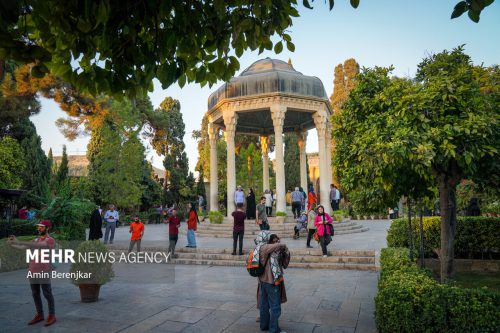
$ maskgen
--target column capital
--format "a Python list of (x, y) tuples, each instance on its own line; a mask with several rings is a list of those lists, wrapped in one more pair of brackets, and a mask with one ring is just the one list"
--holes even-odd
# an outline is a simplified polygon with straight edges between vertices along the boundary
[(263, 154), (268, 152), (269, 141), (269, 137), (267, 136), (260, 136), (260, 140), (261, 148)]
[(238, 117), (237, 113), (233, 110), (229, 109), (225, 109), (223, 114), (223, 118), (225, 127), (225, 132), (230, 134), (234, 136), (236, 129), (237, 121)]
[(210, 145), (216, 145), (218, 130), (219, 132), (219, 127), (216, 125), (212, 123), (209, 123), (208, 126), (208, 133)]
[(315, 124), (315, 126), (318, 132), (319, 138), (323, 138), (325, 137), (326, 127), (327, 129), (328, 118), (323, 114), (319, 112), (315, 112), (312, 116)]
[(285, 105), (276, 104), (272, 104), (270, 108), (271, 113), (271, 117), (273, 121), (273, 124), (275, 128), (275, 132), (277, 127), (279, 127), (282, 131), (282, 128), (286, 114), (287, 108)]
[(297, 137), (298, 141), (299, 150), (301, 151), (306, 148), (305, 147), (307, 139), (308, 133), (307, 131), (304, 131), (300, 132), (296, 132)]

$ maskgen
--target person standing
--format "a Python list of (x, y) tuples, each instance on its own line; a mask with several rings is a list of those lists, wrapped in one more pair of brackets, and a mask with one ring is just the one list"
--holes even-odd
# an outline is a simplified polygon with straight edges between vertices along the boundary
[(333, 211), (337, 210), (336, 209), (336, 202), (335, 204), (336, 198), (336, 194), (335, 187), (332, 183), (330, 186), (330, 189), (329, 198), (332, 210)]
[(248, 264), (254, 267), (260, 263), (264, 268), (264, 273), (259, 277), (258, 294), (258, 298), (260, 314), (260, 327), (261, 331), (268, 331), (274, 333), (284, 332), (279, 328), (279, 318), (281, 314), (281, 303), (287, 302), (283, 270), (287, 268), (290, 260), (290, 254), (286, 245), (280, 243), (279, 237), (274, 234), (270, 235), (268, 231), (261, 231), (255, 241), (257, 245), (253, 252), (251, 262)]
[(133, 221), (130, 225), (129, 229), (129, 233), (131, 233), (131, 238), (128, 253), (130, 253), (133, 249), (134, 245), (137, 244), (137, 252), (140, 252), (140, 246), (142, 238), (144, 234), (144, 225), (137, 215), (134, 215), (134, 217)]
[(291, 197), (292, 191), (290, 187), (287, 191), (285, 198), (286, 200), (286, 206), (291, 206)]
[(270, 190), (266, 190), (264, 194), (265, 200), (266, 213), (267, 217), (271, 216), (272, 212), (273, 199)]
[(315, 210), (316, 206), (316, 204), (312, 204), (308, 213), (308, 219), (307, 226), (308, 232), (306, 245), (308, 249), (313, 247), (310, 244), (312, 236), (313, 236), (316, 231), (315, 220), (316, 214)]
[(163, 222), (169, 225), (169, 246), (168, 251), (170, 255), (170, 258), (174, 258), (175, 254), (175, 249), (178, 238), (179, 231), (181, 220), (177, 213), (177, 211), (174, 207), (171, 214), (173, 214), (167, 219)]
[(260, 230), (269, 230), (268, 218), (267, 213), (267, 206), (266, 208), (267, 198), (264, 196), (262, 196), (259, 204), (257, 205), (256, 210), (257, 219), (256, 222), (259, 226)]
[(163, 210), (162, 205), (156, 205), (155, 208), (155, 224), (157, 224), (161, 223), (162, 213)]
[(104, 219), (106, 222), (106, 226), (104, 240), (104, 244), (108, 244), (108, 238), (110, 244), (113, 244), (114, 237), (115, 231), (116, 226), (119, 219), (119, 215), (118, 211), (115, 210), (115, 206), (114, 205), (110, 205), (109, 210), (105, 212)]
[(247, 207), (246, 208), (246, 213), (247, 219), (252, 220), (256, 219), (256, 201), (255, 194), (252, 187), (251, 189), (250, 187), (248, 194), (246, 198)]
[(306, 193), (302, 187), (299, 187), (299, 191), (302, 193), (303, 197), (301, 203), (301, 211), (305, 211), (307, 198), (308, 194)]
[(27, 206), (23, 206), (22, 208), (18, 210), (18, 218), (21, 220), (27, 220), (27, 215), (28, 213)]
[(238, 202), (236, 211), (232, 212), (232, 215), (234, 219), (233, 232), (233, 250), (232, 255), (236, 255), (237, 243), (239, 239), (239, 250), (238, 254), (243, 255), (242, 249), (243, 249), (244, 226), (244, 223), (246, 216), (245, 212), (243, 210), (243, 204)]
[(245, 196), (244, 191), (243, 191), (241, 186), (239, 185), (238, 185), (236, 190), (234, 194), (234, 202), (236, 206), (240, 203), (244, 205), (245, 201)]
[(192, 248), (196, 248), (197, 246), (195, 233), (197, 229), (197, 225), (199, 221), (198, 216), (196, 210), (196, 204), (193, 202), (189, 204), (188, 222), (187, 220), (187, 223), (188, 227), (187, 236), (188, 244), (186, 247)]
[(312, 205), (316, 205), (317, 203), (317, 196), (312, 185), (310, 185), (308, 193), (308, 210), (310, 210)]
[(303, 196), (301, 192), (299, 191), (299, 187), (295, 187), (295, 189), (292, 193), (291, 195), (292, 211), (294, 216), (294, 220), (300, 217), (300, 214)]
[[(52, 292), (50, 275), (52, 270), (51, 263), (46, 263), (33, 259), (29, 261), (28, 276), (37, 313), (32, 320), (28, 322), (28, 325), (32, 325), (44, 320), (44, 312), (40, 292), (40, 288), (48, 304), (49, 314), (46, 321), (45, 326), (50, 326), (56, 322), (55, 311), (55, 304)], [(42, 250), (55, 248), (55, 240), (49, 234), (51, 223), (47, 220), (41, 220), (36, 226), (39, 237), (30, 242), (18, 241), (15, 236), (10, 236), (7, 242), (10, 246), (19, 249), (29, 249), (38, 251)]]
[(324, 207), (320, 204), (317, 209), (317, 215), (314, 222), (315, 226), (316, 226), (323, 254), (323, 258), (328, 256), (327, 249), (327, 245), (331, 242), (333, 234), (333, 221), (329, 214), (324, 211)]
[(88, 240), (97, 240), (101, 238), (102, 238), (103, 234), (102, 233), (102, 219), (100, 211), (100, 207), (97, 206), (94, 210), (91, 215), (89, 227), (89, 235)]

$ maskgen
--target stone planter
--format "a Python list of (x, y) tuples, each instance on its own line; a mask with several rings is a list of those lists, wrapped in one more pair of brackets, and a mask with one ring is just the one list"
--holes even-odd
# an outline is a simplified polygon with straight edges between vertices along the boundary
[(276, 223), (279, 224), (284, 224), (284, 223), (286, 216), (276, 216)]
[(370, 216), (371, 220), (375, 220), (376, 215), (375, 217), (375, 215), (372, 215)]
[(80, 284), (79, 287), (80, 291), (81, 301), (85, 303), (95, 302), (98, 300), (100, 289), (100, 285), (96, 284)]
[(356, 215), (356, 219), (359, 220), (361, 220), (361, 215)]

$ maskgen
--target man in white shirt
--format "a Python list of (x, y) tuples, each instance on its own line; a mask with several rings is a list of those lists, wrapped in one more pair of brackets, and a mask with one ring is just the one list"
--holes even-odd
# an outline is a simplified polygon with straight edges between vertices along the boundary
[(238, 204), (240, 204), (244, 205), (245, 199), (245, 195), (243, 191), (241, 186), (239, 185), (238, 185), (236, 190), (234, 194), (234, 201), (236, 206), (238, 206)]
[[(104, 240), (104, 244), (108, 243), (108, 237), (109, 239), (109, 244), (113, 244), (114, 235), (116, 226), (118, 221), (119, 221), (119, 215), (118, 211), (115, 210), (115, 206), (114, 205), (110, 205), (110, 209), (106, 212), (104, 216), (104, 220), (106, 221), (106, 227)], [(110, 233), (111, 231), (111, 235), (110, 237)]]

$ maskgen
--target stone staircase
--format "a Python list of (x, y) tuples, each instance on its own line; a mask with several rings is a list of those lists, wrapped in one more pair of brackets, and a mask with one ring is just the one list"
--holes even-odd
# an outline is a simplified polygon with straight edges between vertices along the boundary
[[(335, 250), (329, 251), (329, 256), (324, 258), (320, 249), (290, 249), (291, 257), (289, 268), (323, 269), (336, 270), (350, 270), (377, 271), (376, 255), (374, 250)], [(248, 254), (252, 249), (244, 249), (244, 255), (232, 255), (230, 249), (212, 248), (177, 248), (174, 260), (170, 258), (170, 263), (192, 265), (225, 266), (231, 266), (245, 268)], [(165, 253), (165, 249), (147, 248), (143, 252), (161, 252)], [(115, 248), (113, 250), (119, 254), (123, 252), (128, 253), (123, 249)]]
[[(233, 222), (229, 219), (225, 219), (222, 224), (212, 224), (208, 222), (201, 223), (198, 227), (197, 233), (197, 237), (228, 238), (233, 238)], [(291, 219), (287, 219), (284, 223), (276, 223), (275, 218), (270, 218), (269, 222), (270, 226), (270, 232), (275, 233), (281, 238), (293, 238), (295, 222)], [(363, 226), (353, 221), (347, 220), (340, 222), (334, 222), (335, 235), (350, 234), (364, 232), (369, 230), (369, 228)], [(258, 226), (256, 225), (254, 220), (249, 220), (245, 222), (245, 230), (244, 239), (254, 239), (260, 230)], [(301, 232), (301, 236), (307, 235), (307, 231), (303, 230)]]

